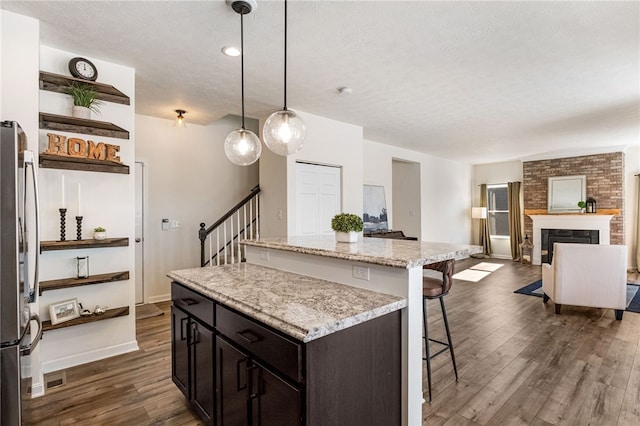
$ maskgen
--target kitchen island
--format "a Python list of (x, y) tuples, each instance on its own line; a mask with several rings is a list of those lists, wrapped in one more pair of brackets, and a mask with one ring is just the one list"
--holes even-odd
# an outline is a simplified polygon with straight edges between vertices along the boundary
[(254, 424), (288, 426), (300, 425), (317, 426), (359, 424), (387, 426), (400, 423), (402, 414), (400, 312), (407, 305), (404, 298), (252, 264), (240, 264), (172, 271), (168, 274), (172, 281), (172, 379), (206, 424)]
[(401, 333), (402, 408), (401, 425), (406, 426), (417, 426), (422, 424), (422, 405), (424, 401), (422, 392), (422, 287), (423, 265), (454, 258), (461, 259), (483, 251), (480, 246), (370, 238), (360, 238), (357, 243), (337, 243), (333, 236), (268, 238), (256, 240), (246, 240), (241, 242), (245, 247), (246, 263), (263, 266), (397, 296), (406, 300), (406, 307), (401, 310)]

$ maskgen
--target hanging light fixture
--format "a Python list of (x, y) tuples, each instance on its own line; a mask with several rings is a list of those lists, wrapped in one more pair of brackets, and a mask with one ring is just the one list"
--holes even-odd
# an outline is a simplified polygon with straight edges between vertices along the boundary
[(240, 14), (241, 30), (241, 46), (240, 50), (241, 64), (241, 75), (242, 117), (242, 123), (241, 128), (230, 133), (225, 140), (224, 147), (225, 153), (229, 160), (233, 163), (240, 166), (247, 166), (253, 164), (259, 159), (262, 148), (260, 140), (256, 134), (245, 128), (244, 86), (244, 52), (243, 29), (243, 16), (250, 13), (256, 4), (254, 0), (238, 0), (231, 2), (231, 6), (236, 13)]
[(282, 110), (275, 112), (268, 117), (263, 127), (263, 139), (268, 148), (276, 154), (281, 155), (289, 155), (299, 151), (304, 142), (306, 132), (306, 128), (302, 119), (293, 111), (287, 109), (287, 0), (284, 0), (284, 106)]
[(187, 112), (184, 110), (177, 109), (174, 111), (178, 114), (174, 123), (174, 126), (178, 127), (182, 127), (186, 128), (186, 124), (185, 120), (184, 115)]

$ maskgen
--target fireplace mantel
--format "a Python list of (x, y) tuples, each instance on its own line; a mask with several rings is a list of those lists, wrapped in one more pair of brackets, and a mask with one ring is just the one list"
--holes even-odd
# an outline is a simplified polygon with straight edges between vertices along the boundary
[(600, 237), (600, 244), (610, 244), (610, 222), (615, 214), (604, 214), (604, 212), (599, 212), (595, 214), (580, 213), (572, 214), (538, 214), (528, 210), (524, 212), (533, 220), (533, 242), (534, 246), (532, 263), (536, 265), (541, 265), (541, 229), (566, 229), (589, 230), (598, 230)]

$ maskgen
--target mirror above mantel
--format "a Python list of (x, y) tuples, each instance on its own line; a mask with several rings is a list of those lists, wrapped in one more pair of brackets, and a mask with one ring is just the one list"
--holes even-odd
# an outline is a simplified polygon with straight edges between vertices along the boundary
[(578, 206), (578, 202), (586, 199), (586, 175), (576, 175), (574, 176), (561, 176), (548, 178), (548, 198), (547, 211), (550, 214), (565, 213), (578, 213), (582, 210)]

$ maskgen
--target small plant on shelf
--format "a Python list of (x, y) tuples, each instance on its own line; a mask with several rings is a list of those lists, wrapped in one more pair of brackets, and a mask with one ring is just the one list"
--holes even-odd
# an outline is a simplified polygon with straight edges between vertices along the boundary
[[(94, 87), (88, 84), (80, 83), (75, 81), (70, 83), (67, 89), (67, 93), (72, 97), (74, 105), (74, 116), (81, 118), (90, 118), (91, 110), (97, 114), (100, 115), (100, 111), (99, 106), (103, 103), (96, 98), (98, 94)], [(83, 111), (88, 111), (88, 117), (76, 115), (78, 110), (76, 107), (85, 108), (87, 109)]]
[(97, 240), (102, 240), (106, 239), (106, 229), (102, 227), (98, 227), (94, 228), (94, 239)]
[(582, 212), (584, 212), (586, 207), (586, 202), (581, 200), (577, 204), (579, 208), (580, 208)]

